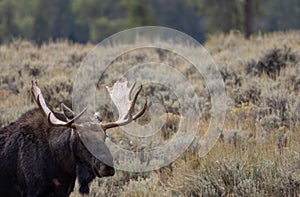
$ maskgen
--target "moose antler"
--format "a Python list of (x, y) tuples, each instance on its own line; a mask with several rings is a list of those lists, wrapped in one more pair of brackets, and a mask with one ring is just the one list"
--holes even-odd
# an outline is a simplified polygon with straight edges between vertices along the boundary
[(87, 110), (87, 106), (85, 109), (72, 119), (67, 122), (65, 122), (57, 118), (53, 113), (48, 107), (46, 104), (40, 89), (37, 84), (37, 81), (33, 79), (32, 82), (32, 84), (31, 91), (37, 104), (42, 111), (48, 118), (49, 125), (50, 124), (54, 126), (63, 126), (73, 128), (77, 126), (74, 124), (77, 119), (83, 115), (83, 113)]
[[(144, 114), (147, 108), (147, 99), (142, 109), (136, 114), (132, 115), (133, 110), (139, 94), (142, 90), (142, 86), (140, 86), (134, 96), (132, 101), (130, 101), (130, 95), (135, 85), (135, 82), (129, 89), (127, 86), (128, 81), (122, 82), (116, 82), (111, 88), (107, 87), (107, 88), (112, 100), (115, 104), (119, 112), (119, 117), (116, 122), (102, 123), (101, 120), (99, 126), (105, 131), (110, 128), (121, 126), (125, 125), (135, 120)], [(61, 120), (57, 118), (54, 114), (48, 107), (46, 104), (40, 89), (37, 84), (36, 80), (32, 80), (32, 85), (31, 90), (35, 100), (41, 111), (48, 117), (48, 121), (50, 125), (57, 126), (61, 126), (73, 128), (77, 126), (81, 127), (83, 125), (75, 125), (75, 121), (82, 116), (87, 109), (87, 107), (81, 112), (76, 116), (70, 120), (66, 122)]]
[(130, 101), (130, 96), (133, 89), (135, 85), (135, 82), (131, 87), (127, 88), (128, 81), (122, 82), (124, 83), (120, 82), (117, 81), (113, 86), (114, 87), (106, 87), (109, 93), (112, 100), (116, 106), (118, 110), (119, 114), (119, 118), (116, 122), (102, 123), (101, 124), (101, 125), (105, 132), (105, 130), (111, 128), (125, 125), (129, 123), (143, 115), (147, 108), (147, 98), (143, 107), (137, 114), (133, 115), (132, 114), (135, 104), (137, 100), (138, 96), (142, 89), (142, 84), (137, 90), (137, 91), (134, 96), (132, 101)]

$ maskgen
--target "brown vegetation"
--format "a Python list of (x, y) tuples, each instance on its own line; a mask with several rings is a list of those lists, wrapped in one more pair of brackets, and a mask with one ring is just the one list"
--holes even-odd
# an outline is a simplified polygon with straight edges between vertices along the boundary
[[(197, 151), (199, 147), (195, 141), (188, 150), (169, 166), (156, 171), (144, 173), (133, 173), (117, 171), (115, 177), (96, 180), (91, 185), (91, 196), (227, 196), (231, 195), (244, 196), (300, 196), (300, 103), (299, 84), (300, 32), (296, 31), (278, 32), (266, 35), (262, 34), (246, 39), (241, 34), (234, 32), (227, 35), (217, 35), (210, 37), (205, 45), (215, 60), (224, 79), (228, 96), (231, 98), (230, 109), (227, 114), (224, 127), (222, 128), (223, 140), (216, 144), (211, 152), (203, 158), (198, 156)], [(26, 42), (20, 42), (17, 47), (13, 44), (0, 46), (1, 77), (0, 88), (10, 92), (6, 99), (0, 101), (0, 122), (2, 127), (33, 106), (29, 90), (31, 74), (37, 76), (40, 80), (41, 88), (52, 89), (48, 99), (45, 95), (55, 109), (57, 102), (71, 102), (70, 86), (75, 78), (76, 70), (79, 66), (82, 59), (93, 46), (73, 44), (66, 42), (52, 43), (39, 47)], [(174, 54), (151, 50), (145, 51), (139, 50), (118, 58), (112, 65), (110, 73), (114, 75), (113, 65), (122, 64), (125, 69), (139, 61), (166, 61), (171, 58), (174, 65), (192, 81), (199, 78), (190, 65)], [(199, 137), (206, 131), (210, 120), (210, 98), (203, 81), (194, 81), (195, 89), (200, 95), (199, 104), (202, 116)], [(167, 112), (178, 115), (178, 106), (173, 97), (167, 97), (169, 91), (163, 87), (153, 90), (149, 87), (145, 87), (146, 94), (159, 91), (158, 100), (163, 97)], [(122, 147), (130, 149), (132, 144), (140, 146), (139, 142), (123, 136), (119, 131), (109, 136), (113, 142), (121, 143)], [(177, 131), (171, 130), (177, 128), (177, 120), (174, 126), (167, 124), (163, 134), (169, 138)], [(98, 109), (106, 107), (107, 113), (112, 111), (110, 106), (103, 103)], [(71, 80), (65, 84), (60, 82)], [(74, 192), (73, 196), (80, 195)], [(172, 119), (169, 124), (174, 124)]]

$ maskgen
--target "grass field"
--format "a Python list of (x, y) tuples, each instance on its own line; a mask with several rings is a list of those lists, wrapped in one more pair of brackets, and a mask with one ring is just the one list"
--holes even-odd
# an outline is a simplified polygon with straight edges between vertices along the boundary
[[(219, 132), (221, 136), (213, 149), (204, 157), (200, 157), (198, 153), (200, 146), (195, 142), (176, 160), (166, 167), (151, 172), (135, 173), (117, 171), (115, 177), (98, 179), (92, 183), (90, 196), (300, 196), (300, 31), (295, 31), (256, 35), (247, 40), (238, 32), (211, 36), (204, 45), (212, 56), (218, 66), (225, 83), (227, 93), (230, 98), (229, 107), (224, 126)], [(61, 102), (71, 106), (72, 102), (72, 87), (78, 69), (83, 59), (93, 47), (92, 45), (73, 44), (66, 41), (45, 44), (39, 47), (25, 41), (16, 41), (8, 45), (0, 45), (0, 127), (17, 119), (21, 114), (34, 107), (30, 92), (31, 76), (35, 76), (38, 80), (46, 101), (54, 109), (58, 110)], [(198, 76), (178, 57), (168, 53), (155, 50), (145, 52), (141, 50), (118, 58), (113, 64), (120, 64), (133, 65), (142, 57), (146, 61), (160, 61), (164, 58), (173, 59), (179, 64), (178, 69), (183, 71), (191, 81)], [(204, 133), (210, 123), (210, 97), (203, 84), (195, 82), (201, 97), (199, 104), (202, 117), (200, 121), (199, 137)], [(176, 101), (166, 97), (164, 91), (159, 101), (168, 106), (170, 116), (166, 118), (166, 124), (170, 125), (167, 130), (164, 126), (160, 132), (169, 139), (176, 131), (178, 108)], [(118, 141), (123, 140), (124, 147), (129, 146), (130, 138), (122, 139), (122, 135), (117, 134), (110, 136), (113, 140)], [(112, 118), (111, 108), (104, 105), (98, 109), (105, 111), (106, 119)], [(75, 190), (71, 196), (80, 196)], [(145, 94), (152, 92), (146, 88)]]

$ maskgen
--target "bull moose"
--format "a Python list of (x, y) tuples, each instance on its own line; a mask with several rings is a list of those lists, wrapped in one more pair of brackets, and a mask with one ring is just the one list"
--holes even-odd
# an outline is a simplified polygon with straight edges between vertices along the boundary
[[(31, 90), (35, 101), (39, 108), (31, 110), (25, 113), (16, 121), (0, 129), (0, 196), (23, 196), (37, 196), (62, 197), (69, 196), (74, 188), (76, 177), (80, 183), (79, 193), (84, 194), (89, 193), (89, 183), (96, 177), (104, 177), (113, 176), (115, 172), (113, 164), (113, 158), (108, 148), (105, 143), (106, 131), (111, 128), (127, 124), (143, 115), (147, 107), (147, 100), (140, 111), (133, 115), (133, 110), (142, 86), (138, 88), (132, 100), (128, 99), (134, 87), (134, 83), (130, 88), (126, 87), (128, 82), (116, 82), (111, 88), (107, 87), (109, 93), (119, 112), (119, 119), (115, 122), (103, 123), (101, 118), (91, 118), (87, 121), (81, 117), (84, 113), (86, 109), (81, 112), (77, 115), (69, 108), (62, 104), (62, 112), (54, 112), (50, 110), (46, 104), (40, 89), (35, 80), (32, 80), (32, 85)], [(95, 156), (91, 153), (82, 141), (81, 132), (88, 131), (94, 135), (90, 142), (97, 148), (99, 155)]]

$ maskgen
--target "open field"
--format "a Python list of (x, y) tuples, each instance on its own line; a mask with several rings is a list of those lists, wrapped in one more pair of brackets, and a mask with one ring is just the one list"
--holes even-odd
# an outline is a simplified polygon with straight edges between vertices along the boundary
[[(220, 139), (213, 149), (204, 157), (199, 157), (198, 150), (202, 146), (195, 142), (178, 159), (168, 166), (152, 172), (136, 173), (117, 171), (114, 177), (95, 180), (91, 185), (90, 196), (300, 196), (300, 31), (291, 31), (255, 36), (247, 40), (239, 33), (233, 32), (227, 35), (216, 35), (209, 38), (205, 46), (214, 59), (218, 66), (225, 83), (230, 105), (223, 128), (219, 131)], [(72, 103), (72, 87), (78, 69), (83, 59), (94, 46), (75, 44), (64, 41), (46, 44), (39, 47), (25, 41), (15, 41), (13, 44), (0, 46), (0, 123), (1, 127), (15, 120), (23, 113), (35, 106), (31, 97), (30, 88), (31, 76), (35, 76), (38, 80), (46, 101), (54, 109), (59, 110), (61, 101), (71, 107)], [(182, 71), (194, 84), (201, 97), (199, 105), (202, 118), (200, 122), (199, 137), (205, 132), (210, 122), (210, 96), (202, 82), (192, 80), (200, 78), (193, 71), (190, 65), (185, 64), (180, 57), (164, 51), (152, 50), (145, 52), (142, 50), (123, 55), (112, 64), (135, 65), (141, 58), (145, 61), (162, 61), (166, 59), (175, 59), (179, 65), (178, 70)], [(165, 139), (169, 139), (176, 130), (178, 110), (178, 104), (170, 97), (165, 97), (166, 91), (157, 99), (165, 105), (170, 116), (165, 119), (167, 127), (163, 127), (161, 131)], [(122, 139), (122, 134), (111, 134), (112, 141), (122, 141), (123, 147), (130, 147), (131, 139)], [(97, 110), (104, 110), (105, 119), (112, 119), (111, 107), (103, 104)], [(145, 95), (151, 93), (150, 89), (145, 88)], [(71, 196), (80, 196), (75, 190)], [(111, 75), (115, 74), (112, 69)]]

